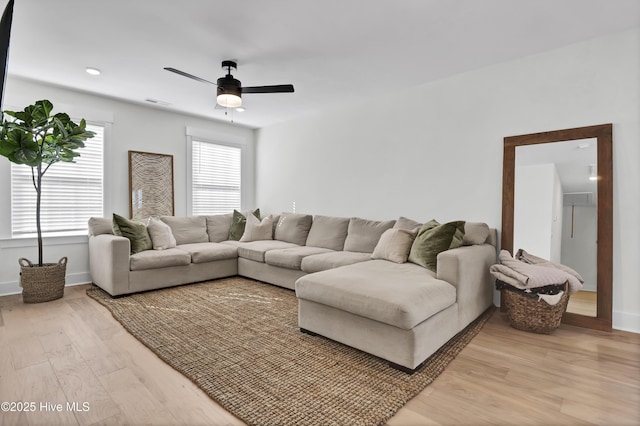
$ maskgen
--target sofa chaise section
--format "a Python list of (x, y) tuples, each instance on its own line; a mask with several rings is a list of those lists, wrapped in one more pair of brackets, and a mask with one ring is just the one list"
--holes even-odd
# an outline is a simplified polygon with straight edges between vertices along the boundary
[(496, 231), (492, 229), (486, 243), (463, 246), (440, 253), (437, 257), (437, 273), (409, 262), (400, 264), (381, 260), (371, 260), (307, 275), (296, 281), (296, 294), (298, 298), (298, 323), (302, 331), (321, 335), (380, 357), (404, 371), (415, 371), (428, 357), (492, 305), (493, 295), (489, 266), (495, 262)]

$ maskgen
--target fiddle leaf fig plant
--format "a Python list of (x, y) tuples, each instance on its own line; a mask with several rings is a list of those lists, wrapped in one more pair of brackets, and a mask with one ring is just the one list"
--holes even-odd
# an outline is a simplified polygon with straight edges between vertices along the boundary
[(38, 265), (43, 266), (42, 244), (41, 211), (42, 179), (51, 166), (59, 161), (72, 162), (81, 154), (76, 151), (85, 146), (83, 142), (93, 137), (95, 133), (86, 129), (86, 122), (83, 118), (79, 124), (74, 123), (66, 113), (57, 113), (52, 116), (53, 104), (47, 100), (40, 100), (18, 112), (10, 111), (4, 111), (1, 117), (0, 132), (0, 154), (16, 164), (21, 164), (31, 167), (32, 180), (36, 193), (36, 223), (38, 246)]

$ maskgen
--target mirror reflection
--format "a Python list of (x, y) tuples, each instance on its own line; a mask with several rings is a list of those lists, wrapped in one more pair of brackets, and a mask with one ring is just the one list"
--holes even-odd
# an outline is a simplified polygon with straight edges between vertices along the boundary
[(585, 281), (583, 289), (571, 296), (567, 311), (593, 317), (597, 316), (597, 152), (597, 138), (591, 138), (531, 145), (517, 146), (515, 152), (513, 239), (514, 252), (521, 248), (534, 255), (569, 266), (581, 274)]

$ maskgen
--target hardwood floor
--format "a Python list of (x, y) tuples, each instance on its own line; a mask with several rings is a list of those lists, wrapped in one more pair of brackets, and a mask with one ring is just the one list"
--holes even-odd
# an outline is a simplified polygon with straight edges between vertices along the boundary
[(577, 314), (595, 317), (597, 316), (597, 293), (592, 291), (579, 291), (574, 294), (570, 296), (567, 308), (567, 312), (577, 313)]
[[(166, 365), (121, 327), (102, 306), (85, 296), (86, 286), (67, 287), (64, 299), (42, 304), (24, 305), (19, 296), (0, 297), (0, 402), (35, 402), (35, 412), (0, 412), (0, 425), (129, 425), (146, 424), (169, 425), (235, 425), (243, 423), (214, 402), (187, 379)], [(553, 335), (539, 335), (518, 331), (510, 327), (501, 313), (496, 312), (480, 333), (433, 383), (405, 406), (389, 421), (388, 425), (450, 425), (454, 424), (569, 425), (583, 424), (638, 425), (640, 421), (640, 335), (617, 331), (606, 333), (562, 325)], [(75, 411), (67, 409), (67, 403), (77, 403)]]

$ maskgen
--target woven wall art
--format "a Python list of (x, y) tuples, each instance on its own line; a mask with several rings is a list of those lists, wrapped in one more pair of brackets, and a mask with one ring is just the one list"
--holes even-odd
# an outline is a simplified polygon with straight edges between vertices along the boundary
[(173, 167), (173, 156), (169, 155), (135, 151), (128, 151), (129, 159), (130, 218), (146, 220), (149, 216), (174, 215), (174, 190)]

